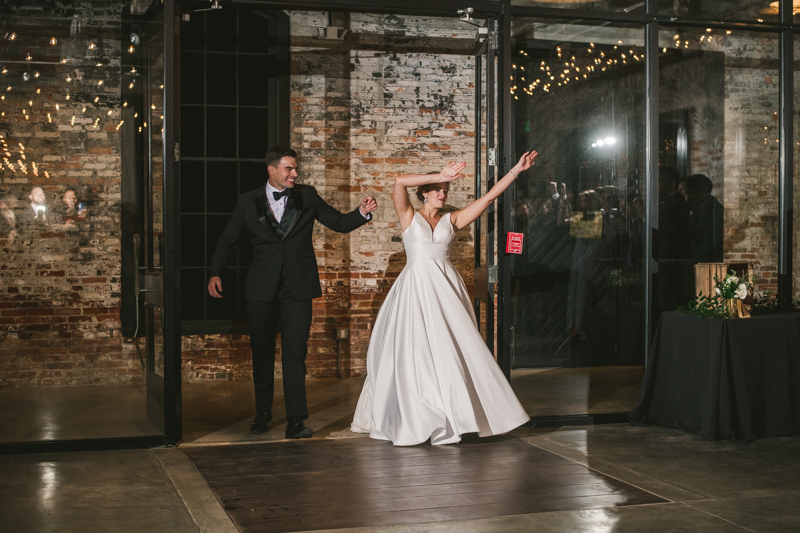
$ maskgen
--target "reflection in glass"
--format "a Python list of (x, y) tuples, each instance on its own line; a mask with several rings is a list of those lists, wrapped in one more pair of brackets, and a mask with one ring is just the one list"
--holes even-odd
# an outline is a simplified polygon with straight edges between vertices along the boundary
[(771, 0), (659, 0), (658, 5), (658, 13), (664, 15), (670, 15), (683, 18), (696, 18), (727, 21), (772, 22), (779, 22), (779, 15), (778, 2), (771, 2)]
[(657, 312), (672, 311), (689, 301), (695, 293), (695, 266), (700, 263), (751, 264), (753, 269), (755, 290), (775, 292), (777, 264), (778, 103), (777, 41), (774, 35), (736, 31), (710, 31), (700, 28), (663, 29), (660, 33), (659, 100), (659, 121), (658, 230), (653, 244), (658, 264), (654, 293)]
[(601, 10), (631, 13), (640, 12), (644, 12), (645, 2), (640, 0), (512, 0), (512, 5), (519, 6), (570, 9), (595, 10)]
[[(147, 149), (161, 143), (162, 64), (160, 56), (163, 20), (157, 4), (146, 15), (133, 19), (128, 8), (94, 11), (92, 23), (64, 14), (62, 7), (44, 3), (32, 11), (25, 2), (3, 7), (0, 47), (3, 51), (3, 93), (0, 99), (0, 238), (5, 276), (0, 293), (5, 303), (0, 334), (0, 443), (161, 435), (163, 431), (145, 415), (148, 392), (145, 369), (130, 339), (123, 340), (121, 300), (136, 293), (120, 281), (126, 250), (133, 250), (133, 239), (121, 240), (122, 227), (135, 218), (141, 225), (143, 189), (126, 178), (142, 174), (153, 156), (153, 173), (160, 177), (160, 155)], [(132, 53), (127, 53), (134, 24), (139, 39)]]
[(643, 351), (642, 322), (644, 211), (644, 99), (645, 93), (643, 31), (642, 27), (518, 19), (513, 22), (513, 81), (515, 129), (515, 153), (534, 148), (540, 153), (533, 177), (515, 182), (513, 231), (524, 233), (524, 253), (513, 258), (513, 309), (512, 385), (532, 416), (625, 411), (635, 406), (641, 377)]

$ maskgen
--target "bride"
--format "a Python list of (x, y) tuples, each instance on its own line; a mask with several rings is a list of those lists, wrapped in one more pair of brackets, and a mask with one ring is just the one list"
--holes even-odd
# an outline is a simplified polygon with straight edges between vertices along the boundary
[[(439, 212), (446, 203), (450, 181), (457, 179), (467, 163), (451, 163), (438, 174), (404, 175), (395, 180), (392, 198), (400, 221), (407, 262), (391, 289), (377, 316), (367, 353), (367, 375), (350, 431), (369, 434), (371, 438), (390, 441), (395, 445), (416, 445), (430, 440), (435, 445), (458, 443), (464, 433), (477, 433), (482, 437), (506, 433), (528, 421), (528, 417), (487, 347), (478, 329), (470, 298), (462, 278), (449, 259), (449, 251), (457, 230), (470, 224), (524, 171), (533, 166), (537, 151), (523, 153), (518, 163), (484, 196), (460, 210), (442, 216)], [(408, 197), (407, 187), (417, 187), (416, 196), (423, 204), (421, 211), (415, 211)]]

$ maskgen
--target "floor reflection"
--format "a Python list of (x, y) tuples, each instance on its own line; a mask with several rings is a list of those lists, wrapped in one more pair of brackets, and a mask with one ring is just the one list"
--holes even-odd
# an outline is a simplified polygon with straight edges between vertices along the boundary
[(643, 374), (643, 366), (608, 366), (600, 367), (534, 369), (518, 369), (512, 371), (512, 387), (530, 416), (572, 415), (627, 412), (636, 406)]
[(0, 427), (4, 428), (0, 435), (0, 443), (123, 437), (132, 437), (158, 435), (163, 433), (147, 417), (146, 391), (144, 386), (134, 385), (12, 389), (0, 390)]
[[(147, 418), (145, 386), (126, 385), (120, 386), (51, 388), (47, 389), (0, 389), (0, 442), (20, 442), (160, 435), (161, 431)], [(521, 369), (512, 371), (512, 386), (530, 416), (591, 414), (629, 411), (636, 405), (643, 369), (639, 366), (536, 369)], [(183, 384), (183, 442), (205, 444), (216, 442), (257, 442), (283, 439), (286, 424), (281, 382), (278, 378), (272, 420), (265, 434), (251, 436), (249, 429), (255, 411), (252, 382), (208, 382)], [(349, 433), (349, 426), (365, 377), (343, 379), (307, 379), (307, 391), (310, 414), (307, 424), (314, 429), (316, 437), (330, 439), (365, 437)]]

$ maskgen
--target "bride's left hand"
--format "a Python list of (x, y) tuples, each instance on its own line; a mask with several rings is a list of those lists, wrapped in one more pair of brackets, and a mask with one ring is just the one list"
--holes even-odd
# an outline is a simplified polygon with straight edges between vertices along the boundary
[(533, 166), (536, 158), (538, 156), (538, 152), (534, 150), (535, 151), (526, 152), (522, 155), (519, 161), (515, 166), (513, 170), (516, 171), (515, 174), (518, 174), (523, 171), (527, 170)]

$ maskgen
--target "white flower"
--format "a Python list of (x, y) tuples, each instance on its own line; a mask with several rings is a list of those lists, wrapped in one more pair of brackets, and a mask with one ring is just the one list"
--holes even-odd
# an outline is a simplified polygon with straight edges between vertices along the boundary
[(717, 296), (721, 295), (721, 292), (719, 288), (717, 287), (715, 287), (715, 291)]
[(738, 285), (739, 281), (739, 278), (736, 276), (731, 276), (728, 278), (728, 282), (731, 286), (735, 285)]
[(737, 288), (734, 293), (735, 297), (742, 300), (746, 298), (748, 293), (746, 284), (739, 284)]

